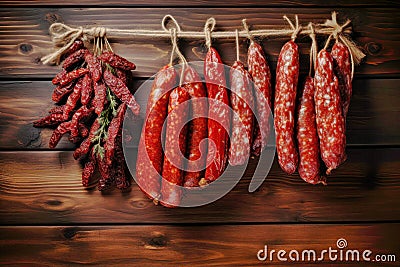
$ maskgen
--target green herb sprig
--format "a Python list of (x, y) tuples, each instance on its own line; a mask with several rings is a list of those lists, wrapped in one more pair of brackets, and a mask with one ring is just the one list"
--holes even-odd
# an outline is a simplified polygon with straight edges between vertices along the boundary
[(108, 87), (107, 88), (107, 99), (109, 103), (106, 109), (102, 111), (100, 115), (98, 120), (99, 120), (100, 127), (99, 128), (96, 132), (94, 138), (92, 139), (92, 143), (94, 143), (93, 149), (94, 149), (95, 154), (97, 154), (102, 160), (104, 156), (104, 149), (103, 145), (108, 136), (107, 137), (107, 132), (109, 125), (111, 121), (117, 114), (118, 105), (119, 105), (118, 101), (116, 97)]

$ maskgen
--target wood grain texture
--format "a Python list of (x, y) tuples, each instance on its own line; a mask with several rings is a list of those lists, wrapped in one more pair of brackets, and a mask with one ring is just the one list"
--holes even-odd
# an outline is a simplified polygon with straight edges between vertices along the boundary
[(203, 207), (170, 209), (155, 205), (134, 185), (130, 192), (122, 193), (116, 190), (104, 194), (95, 189), (91, 190), (84, 189), (81, 185), (81, 165), (72, 159), (72, 152), (0, 152), (0, 223), (10, 225), (97, 223), (200, 223), (281, 222), (334, 222), (369, 221), (391, 221), (400, 219), (400, 183), (398, 172), (400, 165), (400, 149), (350, 149), (348, 153), (348, 160), (328, 178), (328, 186), (311, 186), (302, 181), (297, 174), (289, 176), (284, 173), (275, 161), (263, 185), (254, 194), (247, 191), (252, 172), (256, 166), (256, 160), (250, 160), (248, 170), (237, 186), (228, 195), (217, 201)]
[[(40, 58), (52, 51), (52, 46), (48, 33), (48, 28), (51, 23), (58, 22), (80, 26), (105, 26), (113, 28), (130, 29), (134, 28), (149, 29), (161, 29), (160, 23), (163, 16), (168, 13), (173, 15), (181, 25), (183, 30), (202, 30), (206, 19), (212, 16), (216, 18), (217, 24), (216, 30), (234, 30), (241, 27), (241, 18), (247, 18), (249, 23), (254, 29), (283, 27), (288, 26), (281, 17), (285, 14), (292, 18), (294, 14), (298, 14), (301, 22), (306, 24), (310, 21), (317, 23), (323, 22), (330, 17), (331, 8), (304, 8), (300, 9), (286, 8), (181, 8), (177, 9), (167, 8), (139, 8), (135, 9), (89, 8), (51, 8), (15, 9), (9, 8), (0, 10), (0, 15), (3, 19), (0, 23), (0, 77), (33, 77), (49, 78), (57, 72), (58, 68), (54, 66), (45, 66), (41, 64)], [(374, 74), (395, 75), (399, 74), (400, 53), (398, 48), (400, 44), (400, 29), (397, 19), (400, 15), (400, 9), (384, 8), (335, 8), (339, 13), (339, 19), (342, 23), (347, 17), (353, 21), (355, 39), (368, 54), (364, 64), (356, 68), (356, 75), (369, 75)], [(119, 37), (110, 39), (116, 52), (135, 62), (137, 66), (136, 76), (147, 77), (154, 74), (159, 68), (169, 62), (169, 56), (171, 45), (168, 39)], [(204, 53), (204, 40), (181, 40), (180, 45), (184, 53), (190, 61), (202, 60)], [(233, 40), (218, 40), (213, 43), (220, 52), (225, 63), (231, 65), (235, 59), (235, 46)], [(264, 40), (263, 45), (269, 58), (271, 67), (275, 70), (277, 56), (283, 44), (288, 38), (277, 40)], [(308, 69), (309, 38), (305, 37), (299, 39), (302, 55), (301, 60), (303, 73)], [(244, 61), (248, 40), (240, 40), (241, 58)], [(319, 40), (321, 45), (325, 38)]]
[[(347, 139), (349, 145), (400, 145), (400, 108), (397, 104), (400, 99), (400, 91), (398, 87), (400, 80), (396, 79), (377, 80), (373, 79), (355, 79), (353, 95), (347, 125)], [(51, 98), (51, 94), (54, 87), (50, 82), (22, 82), (0, 82), (0, 149), (47, 149), (52, 129), (37, 129), (32, 126), (32, 122), (47, 114), (53, 105)], [(143, 90), (139, 90), (136, 97), (140, 105), (145, 108), (147, 104), (147, 96)], [(72, 145), (65, 136), (56, 149), (73, 149), (75, 145)], [(139, 87), (143, 81), (136, 81), (135, 88)]]
[[(303, 250), (315, 250), (318, 258), (323, 250), (331, 248), (337, 249), (336, 241), (340, 238), (345, 238), (349, 247), (342, 249), (345, 260), (347, 250), (359, 250), (361, 255), (364, 250), (371, 250), (373, 255), (369, 258), (374, 259), (377, 254), (394, 255), (398, 257), (398, 249), (400, 245), (400, 240), (392, 237), (397, 235), (400, 224), (356, 225), (315, 225), (251, 225), (233, 226), (229, 225), (211, 226), (143, 226), (37, 227), (0, 227), (0, 263), (25, 266), (72, 266), (86, 264), (100, 266), (251, 266), (266, 264), (272, 264), (276, 266), (286, 266), (293, 264), (297, 266), (304, 266), (311, 263), (306, 261), (292, 262), (279, 262), (276, 253), (281, 249), (287, 251), (286, 258), (291, 250), (298, 250), (301, 258)], [(386, 266), (396, 266), (396, 262), (384, 263), (371, 262), (369, 263), (353, 261), (330, 261), (327, 252), (323, 261), (318, 262), (318, 266), (329, 266), (341, 264), (348, 266)], [(258, 261), (257, 256), (258, 251), (263, 249), (266, 244), (269, 252), (276, 249), (272, 262), (268, 259), (263, 262)], [(333, 255), (337, 255), (340, 260), (340, 252), (336, 251)]]
[[(99, 0), (67, 1), (38, 0), (12, 1), (0, 1), (0, 252), (0, 265), (23, 266), (73, 266), (85, 264), (101, 266), (252, 266), (271, 263), (257, 261), (256, 253), (266, 245), (271, 249), (335, 249), (337, 238), (346, 238), (349, 249), (371, 249), (375, 254), (396, 254), (397, 262), (387, 266), (398, 266), (400, 242), (398, 237), (400, 214), (400, 182), (399, 178), (400, 158), (400, 92), (398, 85), (400, 76), (400, 27), (398, 21), (400, 12), (398, 1), (294, 0), (248, 1), (196, 0), (183, 2), (178, 0), (157, 1)], [(275, 161), (265, 182), (255, 193), (248, 193), (248, 185), (258, 160), (250, 160), (248, 168), (239, 184), (222, 199), (203, 207), (170, 209), (153, 205), (134, 184), (130, 191), (122, 193), (117, 190), (101, 193), (94, 188), (84, 189), (81, 185), (82, 165), (72, 158), (73, 145), (64, 137), (55, 151), (47, 151), (51, 130), (32, 128), (32, 122), (45, 114), (52, 106), (50, 80), (61, 68), (41, 64), (40, 58), (53, 50), (48, 31), (50, 23), (61, 22), (76, 26), (103, 26), (126, 29), (160, 29), (161, 18), (166, 14), (173, 14), (184, 30), (202, 30), (205, 20), (213, 15), (217, 20), (217, 31), (241, 29), (241, 18), (246, 18), (253, 29), (285, 27), (282, 15), (287, 14), (291, 19), (296, 13), (304, 25), (311, 21), (318, 23), (325, 21), (333, 10), (338, 11), (340, 23), (348, 18), (353, 21), (354, 39), (368, 55), (364, 63), (356, 69), (353, 96), (348, 119), (348, 159), (328, 180), (329, 186), (311, 186), (302, 181), (298, 175), (286, 176)], [(168, 62), (171, 47), (169, 39), (111, 37), (110, 41), (116, 52), (136, 63), (138, 68), (134, 73), (141, 81), (157, 72), (159, 68)], [(190, 61), (202, 61), (205, 51), (204, 40), (179, 40), (179, 46)], [(236, 57), (234, 41), (218, 39), (213, 42), (227, 65), (232, 64)], [(278, 54), (286, 39), (261, 40), (274, 72)], [(301, 67), (303, 75), (308, 70), (309, 38), (303, 37), (298, 40), (301, 50)], [(245, 62), (248, 40), (240, 40), (240, 58)], [(323, 266), (339, 265), (339, 262), (324, 261)], [(143, 107), (147, 104), (143, 94), (138, 97)], [(275, 260), (274, 266), (289, 265)], [(325, 38), (319, 38), (319, 47), (323, 45)], [(375, 262), (366, 266), (384, 266)], [(352, 261), (348, 266), (361, 266)], [(289, 263), (304, 266), (305, 262)]]
[[(215, 7), (250, 6), (296, 6), (309, 7), (322, 6), (326, 7), (337, 6), (348, 6), (352, 7), (363, 6), (376, 6), (377, 2), (373, 0), (350, 1), (342, 0), (327, 0), (322, 2), (318, 2), (314, 0), (275, 0), (267, 2), (263, 0), (249, 0), (245, 1), (235, 0), (231, 1), (215, 0), (194, 0), (189, 2), (180, 0), (170, 0), (161, 2), (153, 0), (152, 1), (140, 0), (133, 1), (125, 0), (113, 0), (109, 1), (93, 0), (77, 1), (79, 0), (71, 0), (67, 2), (60, 2), (52, 0), (16, 0), (14, 1), (1, 1), (0, 6), (58, 6), (62, 7), (69, 6), (108, 6), (130, 7), (153, 6), (157, 7), (164, 6), (179, 7), (183, 6), (204, 7), (211, 6)], [(379, 0), (379, 6), (398, 6), (398, 1), (388, 0)]]

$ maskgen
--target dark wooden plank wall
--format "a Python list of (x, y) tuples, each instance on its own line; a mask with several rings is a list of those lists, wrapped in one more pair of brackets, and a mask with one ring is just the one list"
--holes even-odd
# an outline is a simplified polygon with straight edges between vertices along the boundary
[(108, 1), (92, 0), (78, 1), (80, 0), (73, 0), (66, 2), (56, 2), (52, 0), (23, 0), (9, 1), (5, 0), (0, 3), (4, 6), (25, 6), (29, 5), (36, 6), (40, 5), (43, 6), (55, 6), (59, 7), (72, 6), (100, 6), (137, 7), (146, 6), (151, 7), (155, 6), (156, 7), (162, 6), (175, 7), (189, 6), (198, 7), (206, 7), (210, 6), (214, 7), (257, 6), (275, 6), (280, 7), (284, 6), (299, 7), (329, 7), (346, 6), (353, 7), (376, 6), (397, 6), (399, 5), (397, 1), (389, 0), (382, 0), (378, 2), (371, 0), (350, 1), (342, 0), (327, 0), (322, 2), (318, 2), (311, 0), (295, 0), (291, 1), (287, 0), (272, 0), (267, 2), (263, 0), (251, 0), (247, 1), (235, 0), (231, 1), (215, 0), (195, 0), (187, 2), (183, 2), (178, 0), (170, 0), (161, 2), (153, 0), (149, 1), (141, 0), (132, 1), (126, 0), (112, 0)]
[[(400, 17), (400, 9), (386, 8), (313, 8), (296, 9), (290, 8), (249, 8), (230, 8), (228, 13), (225, 8), (139, 8), (130, 10), (118, 8), (114, 9), (110, 8), (102, 9), (104, 13), (99, 17), (99, 9), (91, 8), (61, 8), (19, 9), (7, 8), (0, 10), (0, 15), (3, 19), (0, 23), (3, 27), (0, 44), (0, 77), (29, 78), (49, 78), (58, 72), (59, 68), (55, 66), (43, 66), (39, 59), (50, 51), (52, 46), (48, 33), (48, 27), (53, 22), (63, 22), (78, 26), (86, 26), (103, 25), (113, 28), (129, 29), (133, 28), (150, 29), (161, 29), (161, 20), (165, 14), (172, 14), (185, 30), (201, 31), (207, 18), (212, 16), (216, 18), (217, 22), (216, 30), (234, 30), (242, 27), (241, 18), (247, 18), (250, 25), (255, 29), (274, 27), (288, 27), (287, 23), (282, 19), (283, 13), (292, 18), (295, 14), (299, 15), (300, 22), (307, 24), (310, 20), (316, 23), (322, 23), (329, 18), (332, 10), (339, 12), (339, 22), (344, 22), (346, 18), (353, 20), (354, 36), (368, 56), (363, 64), (355, 70), (357, 75), (398, 75), (400, 36), (398, 22), (391, 17)], [(109, 38), (114, 44), (115, 51), (129, 59), (134, 60), (138, 67), (135, 73), (135, 77), (147, 77), (153, 75), (162, 66), (169, 62), (169, 54), (171, 47), (169, 39), (147, 38)], [(188, 60), (203, 60), (204, 50), (204, 40), (182, 40), (180, 44), (183, 51)], [(219, 50), (226, 64), (232, 64), (236, 58), (235, 45), (232, 40), (221, 39), (213, 43)], [(263, 45), (269, 58), (271, 67), (275, 69), (277, 57), (286, 38), (275, 40), (264, 40)], [(302, 51), (301, 64), (303, 73), (308, 69), (308, 60), (307, 55), (310, 48), (310, 42), (308, 36), (298, 39)], [(244, 61), (248, 41), (244, 39), (241, 42), (241, 57)]]
[[(386, 242), (398, 233), (399, 224), (352, 225), (344, 226), (315, 224), (317, 225), (244, 225), (240, 226), (224, 225), (182, 226), (109, 226), (101, 227), (97, 226), (61, 227), (0, 227), (3, 239), (9, 242), (5, 244), (0, 244), (3, 254), (0, 255), (0, 261), (6, 264), (13, 264), (23, 266), (71, 266), (87, 264), (98, 266), (108, 266), (112, 261), (114, 266), (177, 266), (177, 261), (182, 266), (254, 266), (261, 265), (286, 266), (291, 265), (304, 266), (304, 262), (279, 262), (274, 254), (274, 261), (258, 262), (257, 257), (258, 251), (267, 245), (269, 250), (273, 249), (277, 250), (283, 249), (289, 251), (294, 248), (299, 251), (312, 249), (319, 252), (331, 246), (335, 250), (337, 237), (344, 235), (349, 247), (362, 251), (376, 246), (372, 253), (386, 255), (398, 249), (399, 242)], [(331, 262), (325, 253), (327, 263), (336, 266), (343, 262), (337, 261)], [(384, 263), (371, 262), (363, 265), (370, 266), (383, 266)], [(360, 262), (352, 261), (345, 266), (360, 266)], [(286, 245), (282, 240), (291, 240), (290, 245)], [(21, 257), (20, 251), (24, 251), (24, 257)], [(29, 239), (29, 243), (24, 242)]]
[[(178, 265), (213, 266), (255, 266), (258, 262), (255, 253), (265, 245), (278, 249), (312, 249), (321, 250), (333, 246), (338, 238), (346, 238), (351, 249), (371, 249), (374, 253), (397, 254), (398, 264), (400, 243), (397, 237), (400, 217), (399, 183), (400, 153), (400, 93), (398, 85), (400, 77), (400, 29), (397, 18), (400, 14), (397, 1), (291, 1), (198, 1), (137, 1), (78, 1), (58, 2), (42, 0), (38, 1), (0, 1), (0, 124), (0, 264), (39, 266), (93, 264), (97, 265), (174, 266)], [(254, 29), (285, 26), (282, 15), (292, 17), (298, 13), (301, 22), (322, 22), (329, 17), (332, 10), (338, 11), (341, 23), (348, 18), (353, 21), (354, 38), (368, 56), (362, 65), (356, 68), (353, 97), (348, 118), (348, 160), (330, 177), (328, 186), (311, 186), (304, 183), (297, 174), (289, 176), (283, 173), (275, 162), (264, 184), (255, 193), (247, 193), (247, 187), (257, 160), (250, 161), (248, 170), (235, 189), (223, 198), (204, 207), (181, 209), (168, 209), (154, 205), (140, 191), (135, 184), (129, 192), (121, 193), (117, 190), (103, 194), (94, 189), (83, 189), (80, 184), (81, 165), (71, 157), (73, 146), (65, 138), (55, 150), (49, 151), (47, 144), (51, 133), (49, 129), (34, 129), (31, 122), (44, 114), (51, 106), (51, 77), (59, 71), (59, 67), (42, 65), (38, 59), (52, 50), (47, 28), (53, 21), (80, 26), (99, 25), (118, 28), (160, 29), (161, 18), (168, 13), (174, 15), (184, 30), (201, 30), (206, 19), (212, 16), (217, 19), (217, 30), (233, 30), (241, 25), (241, 19), (246, 17)], [(139, 68), (134, 72), (137, 87), (169, 60), (169, 39), (145, 38), (109, 38), (115, 50), (135, 62)], [(204, 54), (204, 40), (180, 40), (180, 46), (188, 60), (201, 60)], [(224, 62), (231, 64), (236, 57), (233, 40), (217, 40), (213, 42), (221, 52)], [(274, 70), (278, 53), (285, 39), (262, 40), (263, 45)], [(299, 38), (303, 74), (307, 72), (309, 41), (307, 37)], [(247, 40), (240, 40), (241, 59), (245, 60)], [(139, 95), (139, 102), (146, 103), (144, 97)], [(320, 38), (318, 43), (323, 44), (324, 38)]]

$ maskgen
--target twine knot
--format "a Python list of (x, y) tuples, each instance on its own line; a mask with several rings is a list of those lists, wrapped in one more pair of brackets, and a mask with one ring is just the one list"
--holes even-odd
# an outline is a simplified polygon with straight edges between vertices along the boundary
[(348, 20), (342, 25), (339, 25), (337, 22), (337, 14), (336, 12), (332, 12), (332, 19), (329, 20), (329, 19), (322, 25), (325, 26), (333, 28), (332, 36), (336, 39), (343, 33), (347, 33), (346, 34), (351, 32), (351, 29), (348, 29), (351, 22), (352, 21)]
[(60, 49), (40, 59), (44, 63), (42, 64), (54, 63), (58, 64), (62, 55), (63, 55), (75, 41), (77, 39), (83, 36), (84, 32), (83, 27), (73, 28), (66, 25), (62, 23), (54, 23), (50, 26), (49, 30), (53, 43), (57, 46), (62, 46)]
[(94, 38), (98, 37), (102, 38), (106, 36), (106, 28), (104, 27), (94, 27), (92, 30), (92, 34)]
[(314, 66), (314, 70), (316, 67), (316, 62), (318, 49), (317, 44), (315, 31), (313, 23), (310, 22), (308, 26), (310, 28), (310, 32), (311, 31), (309, 35), (311, 40), (312, 40), (310, 51), (310, 64), (309, 75), (310, 77)]
[[(162, 27), (165, 31), (170, 33), (171, 37), (172, 48), (171, 53), (170, 61), (169, 65), (172, 66), (173, 64), (175, 53), (179, 58), (182, 65), (182, 66), (179, 84), (181, 86), (183, 82), (183, 79), (185, 67), (188, 64), (186, 59), (179, 49), (177, 42), (178, 42), (177, 37), (177, 33), (181, 31), (180, 27), (178, 23), (172, 15), (165, 15), (162, 21)], [(167, 28), (167, 23), (168, 19), (172, 21), (174, 26), (172, 27)]]
[(245, 30), (249, 40), (252, 42), (254, 41), (254, 38), (250, 32), (249, 25), (248, 27), (247, 21), (248, 20), (244, 19), (242, 21), (243, 26)]
[(214, 29), (216, 24), (216, 20), (215, 19), (211, 17), (212, 18), (207, 19), (206, 24), (205, 22), (204, 30), (206, 42), (206, 45), (209, 49), (211, 46), (211, 34)]
[(292, 22), (285, 14), (283, 17), (287, 22), (288, 22), (291, 27), (293, 31), (292, 36), (291, 34), (291, 38), (294, 42), (297, 37), (297, 36), (301, 29), (301, 26), (299, 24), (298, 15), (295, 15), (295, 26)]
[[(163, 17), (161, 24), (162, 27), (165, 32), (170, 32), (171, 29), (176, 29), (174, 30), (178, 33), (181, 32), (181, 29), (178, 23), (174, 17), (172, 15), (168, 14)], [(168, 27), (169, 21), (173, 22), (171, 23), (173, 27)]]
[(347, 34), (351, 32), (349, 25), (351, 21), (347, 20), (343, 25), (339, 25), (336, 18), (337, 14), (336, 12), (332, 12), (332, 18), (330, 21), (329, 19), (321, 26), (329, 27), (333, 28), (332, 34), (328, 38), (325, 45), (324, 49), (326, 49), (332, 37), (334, 37), (338, 42), (339, 40), (345, 45), (346, 45), (349, 50), (351, 59), (351, 65), (352, 69), (351, 78), (353, 78), (354, 72), (354, 66), (359, 64), (366, 55), (362, 52), (354, 42), (347, 38), (345, 34)]

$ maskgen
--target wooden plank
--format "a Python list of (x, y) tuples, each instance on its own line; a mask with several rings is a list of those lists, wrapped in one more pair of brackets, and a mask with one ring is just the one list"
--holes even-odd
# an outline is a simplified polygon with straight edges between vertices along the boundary
[[(191, 30), (202, 31), (206, 19), (212, 16), (216, 18), (217, 24), (216, 30), (234, 30), (241, 27), (241, 18), (247, 18), (249, 23), (254, 29), (283, 27), (287, 26), (281, 16), (285, 14), (291, 17), (298, 13), (301, 22), (306, 24), (310, 21), (317, 23), (323, 22), (330, 17), (331, 8), (304, 8), (300, 9), (286, 8), (216, 8), (212, 9), (200, 8), (143, 8), (133, 9), (91, 8), (53, 8), (13, 9), (9, 8), (0, 10), (0, 15), (3, 19), (0, 23), (0, 77), (12, 77), (49, 78), (58, 72), (58, 67), (41, 65), (40, 58), (52, 51), (52, 45), (48, 33), (48, 26), (54, 22), (64, 22), (68, 24), (80, 26), (105, 26), (113, 28), (128, 29), (136, 28), (145, 29), (161, 29), (160, 25), (162, 17), (166, 14), (172, 14), (181, 25), (183, 30)], [(397, 19), (400, 15), (400, 10), (391, 8), (335, 8), (339, 13), (339, 19), (342, 23), (347, 17), (353, 21), (355, 39), (368, 54), (364, 64), (357, 68), (357, 75), (371, 75), (375, 74), (392, 75), (399, 75), (399, 62), (400, 30)], [(161, 40), (157, 38), (136, 38), (110, 38), (115, 51), (133, 61), (137, 64), (136, 76), (146, 77), (150, 76), (169, 61), (169, 55), (171, 47), (169, 38)], [(204, 40), (181, 40), (180, 45), (184, 53), (190, 61), (202, 60), (204, 55)], [(234, 40), (218, 40), (213, 43), (219, 50), (225, 63), (229, 65), (236, 59)], [(263, 44), (274, 71), (278, 54), (286, 38), (278, 40), (264, 40)], [(309, 38), (304, 37), (299, 39), (302, 55), (301, 60), (302, 72), (306, 71), (308, 67)], [(246, 49), (248, 44), (247, 40), (240, 40), (241, 59), (245, 60)]]
[(1, 1), (0, 6), (57, 6), (61, 7), (76, 6), (88, 6), (92, 5), (94, 6), (131, 7), (152, 6), (157, 7), (164, 6), (179, 7), (183, 6), (200, 7), (211, 6), (215, 7), (250, 6), (280, 6), (278, 7), (286, 6), (317, 7), (322, 6), (326, 7), (335, 6), (348, 6), (352, 7), (359, 6), (398, 6), (398, 1), (382, 0), (378, 2), (371, 0), (354, 1), (338, 0), (327, 0), (323, 2), (312, 0), (301, 0), (303, 1), (295, 0), (290, 1), (282, 0), (275, 0), (266, 2), (262, 0), (241, 1), (237, 0), (229, 1), (230, 2), (219, 0), (195, 0), (190, 2), (179, 0), (170, 0), (161, 2), (157, 1), (152, 1), (138, 0), (134, 1), (124, 0), (113, 0), (109, 1), (91, 0), (80, 1), (76, 0), (71, 0), (65, 3), (55, 2), (52, 0), (27, 0), (21, 1), (15, 0), (17, 1)]
[[(400, 80), (394, 79), (356, 79), (354, 83), (354, 92), (348, 118), (348, 126), (347, 139), (349, 145), (359, 145), (363, 144), (374, 145), (396, 145), (400, 144), (400, 107), (396, 104), (400, 98), (400, 91), (398, 87)], [(52, 129), (37, 129), (32, 126), (32, 122), (47, 114), (45, 113), (52, 107), (51, 94), (53, 87), (50, 82), (0, 82), (0, 113), (2, 114), (0, 118), (0, 149), (47, 149), (49, 139), (52, 133)], [(73, 149), (74, 145), (69, 142), (67, 138), (63, 138), (57, 149)], [(137, 98), (142, 107), (146, 107), (146, 96), (139, 90)], [(138, 81), (135, 86), (138, 88), (143, 81)]]
[(400, 149), (350, 149), (348, 153), (348, 159), (328, 180), (329, 186), (311, 186), (302, 181), (297, 174), (291, 176), (284, 174), (275, 161), (264, 184), (254, 193), (248, 193), (248, 185), (256, 165), (256, 160), (251, 160), (244, 177), (232, 191), (220, 200), (203, 207), (170, 209), (155, 205), (134, 185), (130, 192), (122, 193), (117, 190), (105, 193), (85, 189), (80, 185), (82, 167), (72, 157), (71, 152), (0, 152), (0, 224), (12, 225), (94, 223), (195, 223), (278, 222), (340, 222), (363, 221), (391, 221), (400, 219), (400, 183), (398, 172), (400, 165)]
[[(274, 266), (287, 266), (291, 264), (302, 266), (318, 262), (318, 266), (329, 266), (341, 264), (348, 266), (387, 266), (398, 266), (398, 250), (400, 246), (400, 239), (396, 238), (400, 224), (332, 225), (316, 225), (252, 225), (166, 226), (113, 226), (29, 227), (0, 227), (0, 261), (3, 265), (40, 266), (72, 266), (86, 264), (101, 266), (245, 266), (254, 266), (260, 264), (274, 264)], [(271, 262), (269, 257), (264, 261), (258, 261), (257, 253), (265, 248), (266, 244), (269, 253), (275, 249)], [(384, 263), (375, 261), (376, 255), (393, 255), (397, 256), (390, 262)], [(291, 261), (288, 256), (291, 250), (299, 251), (299, 261)], [(279, 261), (276, 254), (280, 250), (284, 250), (289, 262)], [(316, 259), (321, 257), (321, 261), (314, 260), (308, 261), (308, 253), (303, 250), (315, 250)], [(360, 261), (354, 260), (348, 250), (357, 250), (360, 256)], [(370, 258), (371, 262), (365, 262), (362, 257), (365, 250), (371, 250)], [(347, 241), (347, 247), (337, 246), (337, 242), (341, 237)], [(329, 253), (321, 254), (322, 250), (328, 250), (330, 246), (333, 251), (329, 259)], [(337, 254), (337, 261), (330, 260)]]

